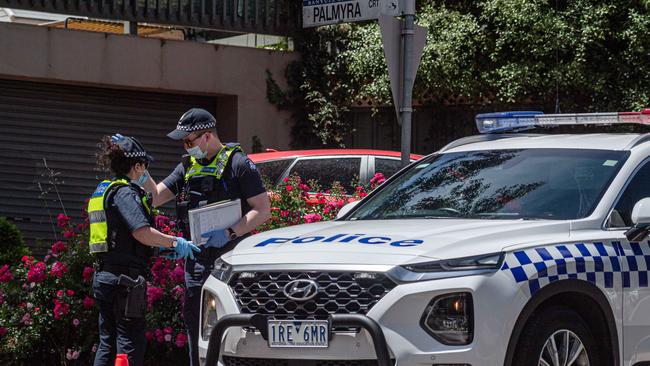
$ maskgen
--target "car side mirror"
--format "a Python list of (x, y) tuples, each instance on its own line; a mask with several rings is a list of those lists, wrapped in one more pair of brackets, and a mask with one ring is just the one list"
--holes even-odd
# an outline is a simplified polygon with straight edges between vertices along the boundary
[(634, 205), (631, 216), (631, 220), (634, 226), (624, 233), (630, 242), (638, 242), (644, 240), (648, 235), (650, 228), (650, 198), (643, 198)]
[(354, 201), (345, 205), (341, 208), (337, 214), (336, 219), (339, 219), (344, 216), (354, 208), (359, 202), (360, 201)]

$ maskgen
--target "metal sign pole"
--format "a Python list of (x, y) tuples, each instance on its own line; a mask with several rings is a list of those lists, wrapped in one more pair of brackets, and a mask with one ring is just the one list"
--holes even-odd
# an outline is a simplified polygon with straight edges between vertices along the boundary
[(412, 112), (412, 87), (414, 84), (414, 74), (411, 69), (413, 68), (413, 41), (414, 29), (415, 7), (415, 0), (405, 0), (403, 13), (404, 17), (403, 27), (401, 32), (402, 38), (402, 76), (400, 85), (402, 98), (402, 102), (400, 108), (400, 116), (402, 129), (401, 134), (401, 157), (402, 167), (410, 164)]

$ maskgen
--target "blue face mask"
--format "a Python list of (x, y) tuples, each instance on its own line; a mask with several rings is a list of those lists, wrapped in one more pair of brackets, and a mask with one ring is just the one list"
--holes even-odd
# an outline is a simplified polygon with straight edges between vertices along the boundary
[(199, 146), (194, 146), (194, 147), (187, 149), (186, 150), (190, 156), (194, 157), (196, 159), (202, 159), (206, 157), (207, 155), (207, 149), (206, 151), (202, 151)]
[(143, 174), (135, 183), (135, 184), (142, 187), (147, 181), (149, 177), (149, 175), (148, 170), (145, 170)]

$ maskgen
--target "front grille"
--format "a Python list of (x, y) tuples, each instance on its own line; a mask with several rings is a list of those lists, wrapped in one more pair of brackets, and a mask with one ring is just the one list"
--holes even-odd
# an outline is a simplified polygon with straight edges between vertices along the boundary
[[(382, 273), (373, 273), (370, 277), (366, 274), (362, 276), (354, 272), (253, 272), (247, 272), (244, 279), (240, 273), (235, 272), (229, 283), (235, 294), (241, 313), (252, 314), (256, 313), (266, 315), (273, 319), (297, 319), (301, 320), (326, 319), (332, 314), (366, 314), (379, 300), (397, 285)], [(306, 301), (296, 301), (288, 298), (283, 291), (286, 285), (290, 282), (299, 279), (307, 279), (315, 281), (319, 287), (316, 297)]]
[[(377, 366), (377, 360), (315, 360), (293, 359), (270, 359), (248, 358), (224, 356), (223, 359), (225, 366)], [(394, 364), (393, 359), (391, 363)]]

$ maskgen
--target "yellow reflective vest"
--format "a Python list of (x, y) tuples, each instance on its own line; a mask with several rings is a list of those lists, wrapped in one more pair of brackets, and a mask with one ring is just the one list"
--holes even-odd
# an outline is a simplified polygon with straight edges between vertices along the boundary
[(192, 177), (199, 176), (212, 176), (217, 179), (221, 179), (225, 168), (232, 154), (237, 151), (241, 151), (241, 147), (237, 145), (232, 146), (224, 145), (217, 155), (217, 156), (209, 165), (205, 166), (199, 164), (197, 160), (193, 157), (190, 158), (190, 166), (186, 169), (185, 180), (187, 183)]
[[(108, 237), (109, 229), (106, 214), (106, 198), (109, 192), (118, 187), (123, 186), (128, 186), (129, 182), (124, 179), (118, 179), (114, 180), (105, 180), (100, 182), (90, 199), (88, 205), (88, 213), (90, 225), (90, 232), (89, 249), (92, 254), (108, 252), (111, 246), (108, 242)], [(151, 214), (151, 209), (146, 196), (142, 196), (142, 202), (144, 207), (148, 214)]]

